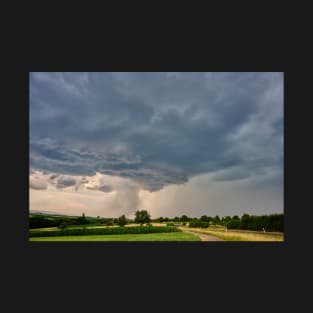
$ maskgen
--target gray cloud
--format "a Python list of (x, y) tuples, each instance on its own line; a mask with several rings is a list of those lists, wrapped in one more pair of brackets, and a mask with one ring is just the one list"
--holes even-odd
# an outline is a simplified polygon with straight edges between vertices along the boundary
[(30, 178), (29, 187), (36, 190), (43, 190), (47, 189), (48, 184), (47, 183), (47, 182), (41, 179), (37, 179), (32, 177)]
[(213, 176), (213, 179), (216, 181), (229, 181), (243, 179), (250, 177), (250, 174), (248, 169), (244, 168), (233, 168), (231, 171), (231, 169), (224, 171), (221, 172), (223, 173), (218, 173)]
[(216, 172), (215, 180), (235, 180), (250, 176), (258, 177), (262, 171), (269, 169), (282, 172), (283, 156), (283, 73), (30, 73), (30, 166), (36, 169), (45, 170), (62, 174), (91, 176), (98, 172), (105, 174), (130, 178), (137, 182), (143, 188), (153, 191), (158, 190), (165, 185), (183, 183), (195, 175), (210, 172)]
[(98, 190), (104, 192), (109, 192), (113, 191), (113, 188), (111, 186), (107, 185), (100, 185), (102, 186), (92, 187), (87, 187), (87, 189), (94, 190)]
[(64, 188), (75, 185), (76, 183), (76, 179), (70, 177), (62, 176), (57, 179), (56, 187), (59, 188)]

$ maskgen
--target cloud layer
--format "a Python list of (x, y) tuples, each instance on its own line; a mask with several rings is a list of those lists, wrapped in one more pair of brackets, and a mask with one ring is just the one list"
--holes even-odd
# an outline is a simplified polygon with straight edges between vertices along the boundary
[[(156, 191), (167, 185), (184, 183), (194, 176), (205, 173), (213, 173), (212, 179), (219, 181), (241, 180), (248, 177), (260, 177), (260, 185), (265, 173), (270, 172), (274, 173), (271, 177), (272, 182), (282, 183), (283, 169), (283, 73), (122, 73), (30, 73), (30, 168), (64, 175), (77, 176), (93, 176), (97, 173), (130, 179), (141, 188), (151, 191)], [(59, 177), (56, 183), (57, 188), (75, 185), (79, 187), (73, 178)], [(43, 189), (47, 186), (33, 179), (30, 184), (31, 188)], [(110, 192), (113, 187), (102, 185), (102, 192)]]

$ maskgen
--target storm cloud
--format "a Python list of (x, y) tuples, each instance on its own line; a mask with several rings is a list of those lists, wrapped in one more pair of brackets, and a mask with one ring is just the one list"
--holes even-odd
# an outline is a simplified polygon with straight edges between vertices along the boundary
[[(107, 212), (114, 215), (119, 214), (127, 214), (127, 216), (132, 216), (135, 210), (139, 207), (140, 201), (139, 197), (140, 185), (131, 179), (117, 176), (112, 176), (98, 173), (92, 176), (81, 176), (75, 175), (53, 174), (47, 172), (32, 170), (30, 176), (30, 194), (41, 199), (37, 204), (33, 197), (31, 204), (33, 206), (39, 205), (43, 207), (50, 207), (60, 210), (66, 210), (64, 213), (69, 210), (78, 210), (82, 209), (87, 212), (92, 208), (96, 210), (91, 213), (98, 215)], [(56, 201), (64, 206), (58, 207)], [(99, 203), (99, 198), (102, 198), (103, 203)], [(83, 208), (82, 203), (88, 204)], [(40, 194), (44, 189), (44, 194)]]
[[(281, 184), (283, 168), (283, 73), (119, 73), (30, 73), (30, 165), (32, 169), (57, 173), (54, 175), (92, 176), (98, 173), (131, 179), (143, 189), (155, 192), (168, 185), (185, 183), (193, 176), (211, 172), (216, 182), (242, 180), (252, 177), (255, 182), (260, 177), (259, 184), (273, 182)], [(56, 187), (79, 186), (77, 180), (55, 176)], [(96, 188), (108, 193), (114, 188), (104, 184)], [(274, 173), (265, 180), (261, 177), (268, 172)], [(33, 181), (30, 187), (38, 189), (39, 184)]]

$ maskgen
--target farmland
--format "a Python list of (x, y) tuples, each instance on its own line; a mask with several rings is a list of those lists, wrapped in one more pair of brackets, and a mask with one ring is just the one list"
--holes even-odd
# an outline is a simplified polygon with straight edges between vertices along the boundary
[(204, 229), (200, 228), (194, 228), (180, 227), (184, 231), (191, 231), (195, 233), (211, 235), (221, 239), (225, 241), (284, 241), (283, 233), (276, 232), (266, 233), (259, 232), (255, 231), (235, 230), (226, 230), (222, 227), (209, 227)]
[[(237, 217), (231, 218), (227, 217), (220, 219), (203, 216), (200, 218), (189, 218), (186, 216), (171, 218), (163, 218), (151, 219), (147, 211), (140, 211), (147, 214), (138, 215), (138, 219), (127, 219), (123, 216), (116, 218), (105, 218), (93, 217), (75, 216), (40, 214), (29, 214), (29, 241), (126, 241), (238, 241), (284, 241), (284, 235), (282, 231), (282, 216), (275, 215), (265, 216), (253, 216), (245, 215), (241, 218)], [(265, 231), (264, 225), (268, 229)]]
[(142, 234), (137, 234), (115, 235), (97, 235), (75, 236), (66, 236), (44, 237), (30, 237), (29, 240), (32, 241), (114, 241), (118, 242), (137, 241), (200, 241), (199, 237), (183, 232), (175, 232), (171, 233), (164, 233)]

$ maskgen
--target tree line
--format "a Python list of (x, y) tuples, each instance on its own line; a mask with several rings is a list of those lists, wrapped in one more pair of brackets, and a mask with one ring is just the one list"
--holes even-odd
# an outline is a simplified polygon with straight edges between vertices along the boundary
[(80, 216), (76, 217), (62, 216), (51, 216), (39, 214), (30, 214), (29, 219), (29, 228), (33, 229), (34, 228), (59, 227), (57, 228), (63, 229), (68, 226), (81, 225), (89, 225), (100, 224), (107, 226), (115, 226), (113, 225), (124, 226), (130, 223), (137, 223), (141, 225), (145, 224), (150, 226), (151, 217), (147, 210), (137, 210), (135, 213), (135, 219), (130, 219), (123, 215), (117, 218), (101, 218), (98, 216), (97, 218), (93, 217), (86, 217), (84, 213)]
[(200, 218), (196, 217), (190, 217), (186, 215), (176, 216), (172, 218), (166, 217), (160, 217), (152, 219), (148, 211), (146, 210), (136, 210), (134, 219), (126, 218), (125, 214), (117, 218), (86, 217), (84, 213), (78, 217), (66, 217), (60, 216), (56, 217), (36, 215), (30, 215), (29, 220), (29, 224), (30, 228), (58, 227), (62, 229), (70, 225), (101, 224), (107, 226), (115, 226), (113, 225), (124, 226), (130, 223), (134, 223), (150, 225), (152, 222), (165, 223), (169, 226), (177, 224), (186, 225), (187, 223), (191, 227), (201, 227), (205, 228), (211, 225), (220, 225), (232, 229), (260, 230), (273, 231), (283, 231), (284, 227), (284, 214), (252, 215), (246, 213), (239, 217), (238, 215), (221, 217), (217, 215), (212, 217), (212, 216), (203, 215)]
[(154, 219), (153, 222), (169, 222), (184, 223), (188, 222), (190, 227), (201, 227), (205, 228), (211, 225), (220, 225), (231, 229), (261, 230), (272, 231), (284, 231), (284, 214), (253, 215), (245, 213), (240, 218), (238, 215), (221, 217), (217, 215), (215, 216), (210, 216), (204, 215), (199, 218), (195, 217), (188, 217), (187, 215), (177, 216), (173, 218), (161, 217)]

